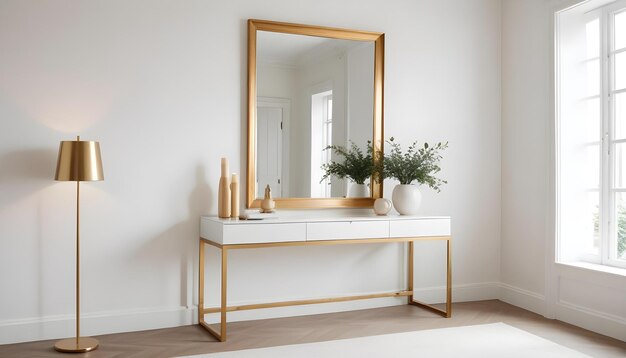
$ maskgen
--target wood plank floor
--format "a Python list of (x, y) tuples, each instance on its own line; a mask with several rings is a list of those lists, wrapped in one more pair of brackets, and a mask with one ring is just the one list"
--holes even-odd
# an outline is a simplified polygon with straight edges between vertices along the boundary
[[(98, 336), (100, 347), (92, 353), (70, 355), (74, 357), (168, 357), (273, 346), (313, 342), (439, 328), (502, 322), (594, 357), (626, 357), (626, 343), (557, 321), (546, 319), (538, 315), (500, 301), (494, 300), (453, 304), (453, 318), (446, 319), (413, 306), (399, 306), (329, 314), (229, 323), (229, 341), (222, 343), (216, 342), (209, 334), (197, 325), (137, 332)], [(52, 347), (56, 340), (0, 346), (0, 357), (59, 357), (63, 355), (54, 351)]]

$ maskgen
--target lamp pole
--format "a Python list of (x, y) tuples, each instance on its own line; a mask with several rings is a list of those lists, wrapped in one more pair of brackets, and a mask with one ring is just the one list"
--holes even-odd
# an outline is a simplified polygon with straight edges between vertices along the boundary
[(76, 349), (80, 346), (79, 342), (80, 338), (80, 181), (76, 181), (76, 293), (75, 291), (76, 297)]

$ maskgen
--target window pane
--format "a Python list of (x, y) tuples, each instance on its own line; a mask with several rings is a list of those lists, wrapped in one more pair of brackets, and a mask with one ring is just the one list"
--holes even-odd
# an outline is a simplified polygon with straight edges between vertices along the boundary
[(600, 246), (600, 226), (599, 203), (599, 192), (589, 192), (587, 195), (587, 209), (589, 214), (589, 218), (592, 223), (592, 229), (591, 236), (588, 236), (583, 244), (584, 245), (583, 252), (590, 254), (599, 254)]
[(587, 95), (590, 96), (599, 95), (600, 91), (599, 92), (600, 86), (600, 64), (599, 59), (595, 59), (597, 60), (592, 60), (587, 62), (586, 66), (587, 76)]
[(623, 188), (626, 183), (626, 156), (625, 158), (626, 151), (626, 147), (624, 143), (615, 144), (614, 155), (614, 188)]
[(614, 81), (616, 90), (626, 88), (626, 52), (622, 52), (615, 55), (615, 76)]
[(600, 160), (599, 156), (600, 152), (599, 149), (599, 145), (590, 145), (586, 147), (587, 157), (587, 161), (584, 166), (587, 179), (586, 180), (587, 188), (594, 189), (599, 187)]
[(601, 140), (600, 117), (600, 102), (599, 98), (594, 98), (586, 101), (586, 106), (587, 112), (585, 120), (586, 127), (585, 130), (586, 140), (590, 142), (595, 142)]
[(615, 193), (615, 211), (617, 226), (614, 231), (616, 239), (612, 240), (612, 244), (616, 250), (617, 255), (617, 259), (626, 260), (626, 193)]
[(626, 47), (626, 11), (622, 11), (622, 12), (615, 15), (614, 20), (614, 24), (615, 24), (614, 28), (615, 44), (614, 49), (618, 50), (619, 49)]
[(332, 119), (333, 107), (333, 102), (332, 98), (328, 100), (328, 119), (330, 120)]
[(616, 132), (615, 139), (622, 139), (626, 138), (626, 93), (617, 93), (614, 98), (615, 102), (615, 124)]
[(587, 59), (599, 57), (600, 53), (600, 41), (599, 35), (600, 37), (599, 24), (599, 19), (594, 20), (586, 24), (586, 47)]

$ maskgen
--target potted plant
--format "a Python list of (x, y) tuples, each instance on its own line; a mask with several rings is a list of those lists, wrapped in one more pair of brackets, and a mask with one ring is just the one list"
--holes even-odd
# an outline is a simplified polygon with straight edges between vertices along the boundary
[(367, 142), (367, 148), (365, 154), (354, 142), (350, 141), (350, 148), (337, 145), (330, 145), (323, 150), (332, 150), (337, 157), (342, 157), (344, 161), (333, 161), (323, 164), (322, 169), (326, 172), (320, 181), (321, 182), (331, 176), (343, 179), (347, 178), (354, 182), (349, 190), (348, 197), (370, 197), (370, 190), (364, 182), (373, 175), (374, 167), (374, 162), (372, 157), (373, 149), (370, 141)]
[(441, 159), (440, 151), (447, 149), (448, 143), (441, 143), (431, 146), (427, 143), (419, 148), (416, 140), (404, 153), (400, 145), (391, 137), (387, 142), (391, 148), (390, 153), (384, 156), (384, 164), (382, 170), (382, 178), (394, 178), (401, 183), (393, 188), (392, 197), (393, 205), (401, 215), (407, 215), (416, 214), (421, 202), (421, 194), (418, 186), (413, 184), (414, 182), (427, 185), (438, 192), (440, 191), (440, 186), (448, 182), (433, 176), (440, 171), (439, 162)]

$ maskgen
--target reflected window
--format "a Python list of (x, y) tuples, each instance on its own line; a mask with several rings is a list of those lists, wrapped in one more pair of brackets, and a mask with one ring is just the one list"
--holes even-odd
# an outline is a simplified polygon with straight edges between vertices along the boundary
[(322, 92), (311, 95), (311, 171), (312, 175), (311, 186), (311, 197), (327, 198), (331, 197), (331, 178), (329, 177), (320, 182), (324, 174), (321, 168), (325, 164), (330, 163), (332, 154), (332, 150), (325, 150), (328, 146), (332, 145), (333, 125), (333, 95), (332, 90)]
[[(323, 103), (322, 130), (322, 142), (323, 148), (327, 148), (328, 146), (332, 145), (332, 106), (333, 102), (332, 97), (332, 90), (331, 94), (324, 97), (322, 101)], [(331, 178), (329, 177), (322, 182), (324, 194), (324, 197), (331, 197), (331, 187), (330, 182)], [(322, 159), (319, 165), (321, 167), (326, 164), (330, 164), (332, 151), (330, 150), (324, 150), (323, 153)]]

